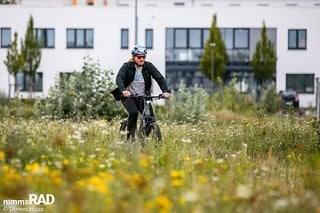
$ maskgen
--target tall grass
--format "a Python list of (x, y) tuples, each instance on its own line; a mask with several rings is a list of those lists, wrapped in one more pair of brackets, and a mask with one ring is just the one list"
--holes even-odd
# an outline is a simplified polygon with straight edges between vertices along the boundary
[(316, 212), (320, 205), (319, 195), (320, 191), (319, 176), (320, 169), (319, 140), (317, 121), (312, 119), (246, 116), (228, 111), (223, 111), (212, 115), (196, 124), (186, 123), (178, 125), (174, 123), (162, 123), (163, 140), (161, 146), (156, 146), (155, 141), (150, 141), (142, 153), (138, 143), (133, 150), (128, 148), (128, 144), (121, 141), (118, 131), (119, 120), (108, 121), (102, 120), (84, 121), (77, 123), (66, 120), (55, 121), (45, 120), (2, 119), (0, 125), (0, 199), (26, 199), (29, 193), (51, 193), (56, 197), (55, 205), (44, 207), (47, 212), (159, 212), (277, 212)]

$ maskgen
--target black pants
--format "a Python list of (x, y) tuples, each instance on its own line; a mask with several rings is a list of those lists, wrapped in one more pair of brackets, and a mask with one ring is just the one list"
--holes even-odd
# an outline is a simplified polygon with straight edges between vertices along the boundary
[[(127, 124), (127, 132), (128, 130), (127, 137), (128, 141), (129, 139), (134, 140), (135, 138), (135, 134), (137, 127), (137, 122), (139, 111), (142, 115), (142, 113), (144, 109), (144, 101), (142, 98), (134, 97), (130, 97), (122, 100), (122, 102), (128, 113), (129, 114)], [(154, 117), (154, 112), (153, 114), (152, 106), (150, 112), (152, 117)]]

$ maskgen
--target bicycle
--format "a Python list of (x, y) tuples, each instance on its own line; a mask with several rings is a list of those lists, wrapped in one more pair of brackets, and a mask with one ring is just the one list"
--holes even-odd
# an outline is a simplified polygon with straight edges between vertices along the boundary
[[(140, 98), (143, 100), (144, 108), (142, 114), (141, 113), (140, 124), (138, 130), (138, 138), (139, 138), (142, 145), (142, 147), (144, 147), (146, 143), (146, 139), (152, 139), (158, 141), (156, 142), (161, 142), (162, 138), (161, 131), (159, 125), (158, 125), (156, 120), (152, 109), (152, 104), (153, 100), (158, 99), (158, 100), (162, 99), (166, 99), (161, 95), (163, 94), (161, 94), (157, 96), (135, 95), (129, 96), (131, 97), (135, 97)], [(127, 119), (121, 121), (120, 128), (120, 135), (126, 135), (127, 125)]]

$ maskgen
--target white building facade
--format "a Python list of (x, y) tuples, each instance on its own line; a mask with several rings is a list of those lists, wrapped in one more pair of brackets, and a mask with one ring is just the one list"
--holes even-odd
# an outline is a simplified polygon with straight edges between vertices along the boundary
[[(81, 69), (83, 62), (83, 57), (87, 55), (100, 62), (103, 68), (113, 70), (116, 74), (122, 64), (129, 59), (131, 49), (135, 43), (146, 45), (148, 49), (148, 60), (154, 63), (157, 67), (166, 77), (171, 88), (176, 88), (179, 81), (183, 80), (190, 86), (197, 83), (205, 86), (209, 85), (208, 80), (199, 72), (199, 62), (212, 20), (213, 14), (217, 15), (218, 26), (225, 41), (230, 60), (227, 67), (226, 79), (236, 77), (239, 82), (239, 87), (244, 93), (254, 88), (252, 70), (249, 65), (264, 21), (267, 28), (268, 36), (274, 44), (277, 57), (277, 62), (275, 79), (277, 91), (293, 89), (299, 92), (301, 107), (315, 106), (315, 95), (316, 79), (320, 77), (320, 68), (318, 60), (320, 59), (320, 0), (165, 0), (161, 1), (149, 0), (137, 0), (137, 10), (135, 10), (135, 0), (97, 0), (93, 1), (77, 0), (53, 0), (49, 1), (31, 0), (20, 0), (16, 4), (0, 5), (0, 62), (0, 90), (13, 98), (13, 77), (8, 74), (4, 61), (14, 32), (18, 32), (19, 40), (24, 37), (29, 17), (33, 15), (35, 32), (42, 46), (42, 60), (36, 76), (33, 80), (35, 91), (35, 96), (45, 96), (58, 77), (64, 73), (68, 73)], [(27, 96), (27, 78), (20, 73), (16, 81), (21, 89), (20, 95)], [(159, 92), (159, 88), (155, 87), (155, 93)]]

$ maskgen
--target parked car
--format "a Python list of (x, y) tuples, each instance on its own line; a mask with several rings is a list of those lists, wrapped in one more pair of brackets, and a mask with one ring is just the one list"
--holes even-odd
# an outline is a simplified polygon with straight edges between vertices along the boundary
[(281, 97), (283, 102), (283, 106), (286, 107), (290, 107), (299, 108), (299, 96), (297, 92), (293, 90), (285, 90), (287, 91), (282, 91), (281, 93)]

